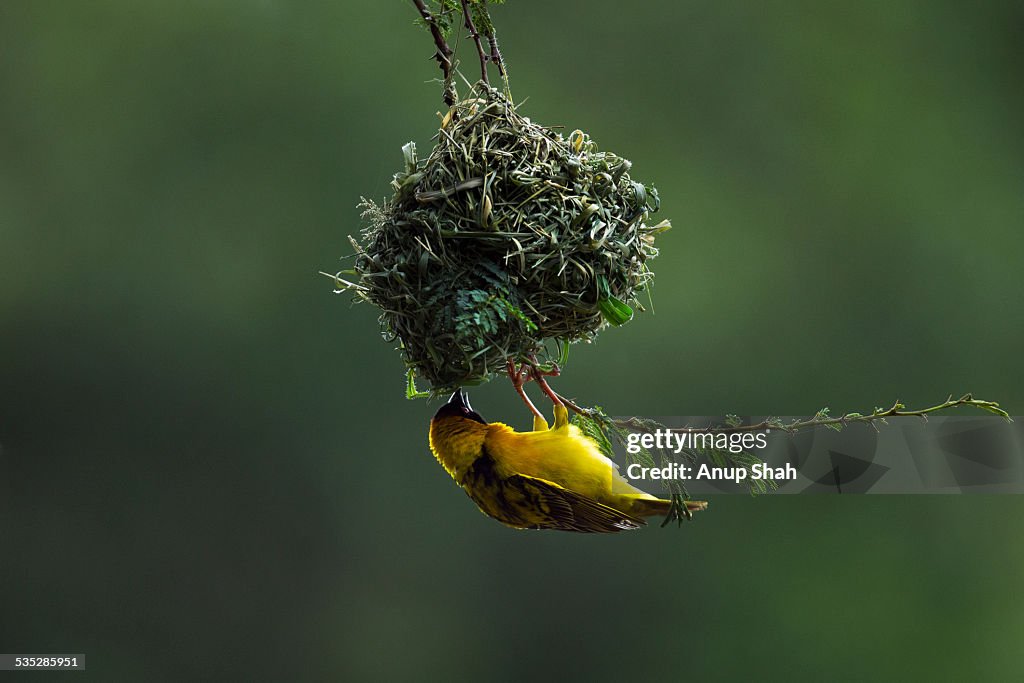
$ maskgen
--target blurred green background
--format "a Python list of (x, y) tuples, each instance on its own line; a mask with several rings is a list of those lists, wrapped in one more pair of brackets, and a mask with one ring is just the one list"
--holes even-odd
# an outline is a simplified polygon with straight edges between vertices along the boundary
[[(511, 531), (480, 515), (428, 454), (425, 430), (437, 404), (404, 400), (401, 359), (378, 335), (374, 310), (334, 295), (317, 270), (336, 270), (358, 225), (358, 197), (384, 197), (408, 139), (427, 149), (441, 108), (430, 42), (408, 2), (229, 0), (183, 2), (6, 0), (0, 12), (0, 651), (85, 653), (93, 680), (514, 680), (682, 678), (1020, 680), (1023, 505), (1017, 497), (717, 497), (709, 512), (685, 527), (603, 537)], [(674, 229), (660, 240), (654, 313), (575, 350), (559, 389), (618, 414), (809, 414), (821, 406), (860, 411), (899, 398), (918, 405), (970, 390), (1022, 414), (1024, 305), (1019, 276), (1024, 248), (1024, 10), (1019, 2), (546, 2), (517, 0), (494, 11), (516, 98), (535, 121), (588, 130), (602, 146), (633, 159), (636, 178), (657, 184)], [(472, 393), (483, 416), (527, 427), (528, 417), (505, 383), (493, 383)], [(461, 44), (467, 75), (476, 74), (469, 43)]]

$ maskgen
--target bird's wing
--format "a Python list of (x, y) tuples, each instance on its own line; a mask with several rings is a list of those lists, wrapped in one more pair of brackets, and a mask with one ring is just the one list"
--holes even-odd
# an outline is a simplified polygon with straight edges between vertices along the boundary
[(521, 492), (530, 502), (545, 513), (545, 520), (537, 527), (589, 533), (589, 532), (606, 533), (635, 529), (645, 525), (644, 521), (593, 500), (550, 481), (525, 475), (517, 474), (506, 478), (506, 485)]
[(459, 483), (469, 496), (485, 514), (509, 526), (522, 529), (554, 529), (567, 531), (608, 533), (639, 528), (645, 525), (644, 521), (598, 502), (547, 479), (514, 472), (502, 472), (487, 446), (483, 446), (480, 455), (467, 470)]

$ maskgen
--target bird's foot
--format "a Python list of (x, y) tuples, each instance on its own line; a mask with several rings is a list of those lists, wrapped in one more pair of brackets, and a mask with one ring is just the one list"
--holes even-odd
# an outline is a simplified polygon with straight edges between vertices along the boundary
[(506, 370), (510, 380), (518, 394), (534, 417), (535, 432), (538, 420), (544, 424), (544, 429), (548, 428), (544, 416), (534, 405), (526, 393), (524, 385), (532, 379), (532, 373), (525, 365), (517, 366), (513, 358), (508, 358), (506, 365)]
[(557, 423), (557, 408), (565, 406), (558, 395), (550, 386), (545, 378), (550, 376), (555, 377), (560, 376), (560, 370), (557, 363), (552, 362), (546, 367), (541, 367), (537, 360), (536, 356), (531, 356), (529, 360), (529, 366), (528, 371), (533, 379), (541, 389), (551, 400), (556, 408), (556, 425)]

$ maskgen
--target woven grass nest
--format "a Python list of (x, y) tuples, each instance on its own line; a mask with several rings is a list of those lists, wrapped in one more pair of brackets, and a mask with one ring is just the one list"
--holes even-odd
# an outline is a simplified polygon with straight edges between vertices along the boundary
[[(629, 161), (599, 148), (579, 129), (566, 136), (520, 115), (508, 97), (480, 82), (444, 116), (433, 151), (425, 161), (419, 161), (414, 143), (404, 145), (405, 169), (393, 177), (394, 196), (380, 204), (364, 199), (360, 205), (366, 224), (361, 241), (351, 240), (356, 250), (354, 269), (335, 275), (339, 291), (349, 291), (381, 308), (381, 330), (386, 339), (399, 341), (405, 363), (437, 393), (480, 382), (505, 369), (508, 358), (522, 361), (555, 353), (548, 341), (564, 351), (569, 343), (592, 339), (605, 324), (621, 325), (632, 317), (632, 306), (644, 310), (637, 298), (653, 277), (647, 262), (659, 253), (653, 245), (655, 235), (669, 228), (668, 220), (651, 226), (646, 221), (659, 205), (656, 189), (631, 179)], [(340, 278), (345, 273), (355, 276), (355, 283)]]

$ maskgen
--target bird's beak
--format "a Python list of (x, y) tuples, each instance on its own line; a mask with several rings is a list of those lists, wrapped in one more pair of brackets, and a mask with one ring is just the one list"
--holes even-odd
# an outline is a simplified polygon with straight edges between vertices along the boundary
[(472, 411), (467, 394), (460, 388), (453, 393), (448, 402), (448, 404), (457, 406), (467, 411)]

